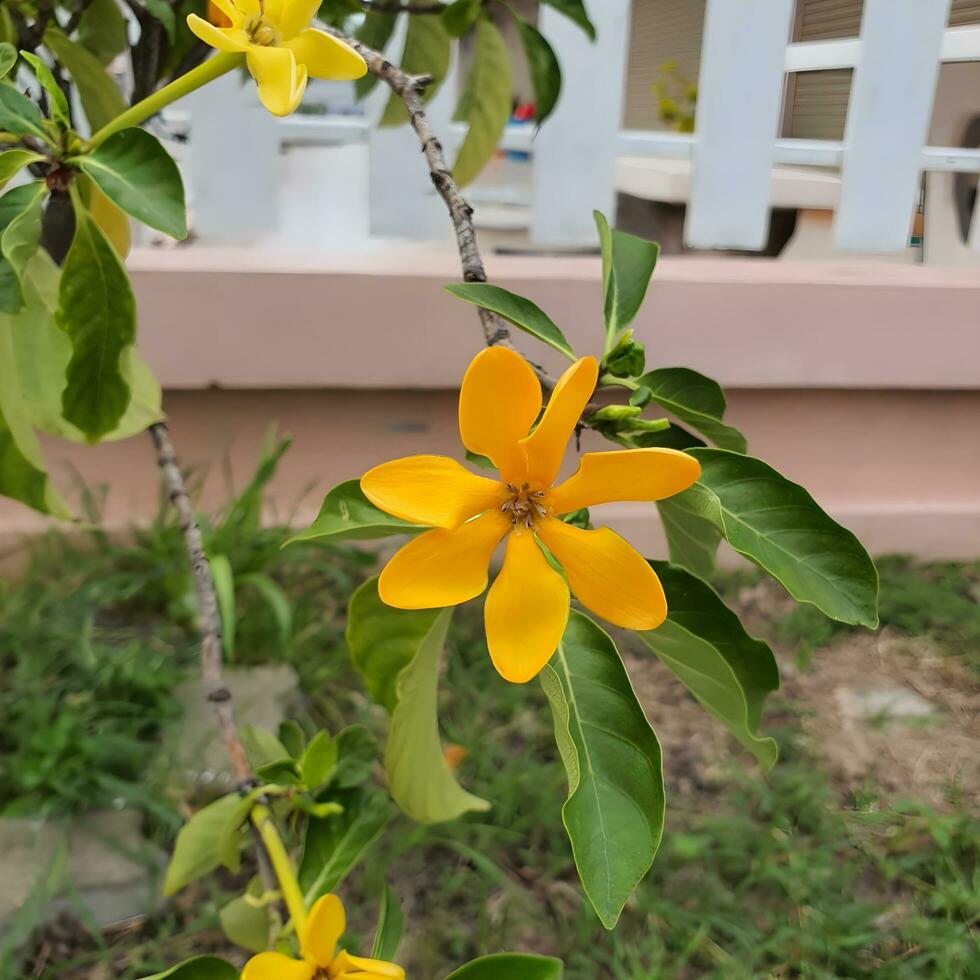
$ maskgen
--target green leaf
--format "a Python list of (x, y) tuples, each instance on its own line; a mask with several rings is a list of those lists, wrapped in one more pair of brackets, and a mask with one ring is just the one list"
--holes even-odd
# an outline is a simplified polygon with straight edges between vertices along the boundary
[(240, 798), (232, 792), (196, 812), (178, 833), (172, 858), (166, 872), (163, 888), (163, 895), (171, 896), (188, 884), (208, 874), (219, 866), (218, 846), (223, 831), (238, 809)]
[(76, 194), (73, 198), (76, 221), (75, 234), (63, 268), (56, 320), (71, 340), (73, 353), (67, 369), (67, 381), (62, 400), (64, 417), (93, 441), (115, 429), (125, 414), (132, 398), (132, 390), (122, 369), (123, 354), (134, 344), (136, 329), (135, 301), (128, 277), (114, 248), (91, 218)]
[[(391, 38), (398, 18), (391, 14), (372, 12), (367, 12), (362, 23), (355, 33), (355, 37), (364, 44), (377, 51), (383, 52)], [(354, 83), (355, 98), (362, 101), (374, 88), (380, 80), (377, 75), (369, 71)]]
[(563, 976), (563, 965), (560, 960), (548, 957), (529, 954), (499, 953), (479, 958), (451, 973), (445, 980), (560, 980)]
[(239, 577), (239, 583), (241, 587), (251, 586), (262, 596), (273, 615), (278, 629), (280, 645), (284, 651), (288, 648), (292, 632), (292, 625), (293, 621), (291, 604), (283, 588), (268, 575), (260, 573), (249, 573)]
[(329, 781), (336, 770), (338, 758), (338, 744), (326, 731), (320, 730), (307, 746), (299, 763), (299, 767), (302, 779), (306, 786), (312, 789), (316, 789)]
[(229, 814), (219, 836), (217, 846), (217, 856), (218, 862), (233, 873), (238, 873), (241, 866), (242, 829), (259, 797), (267, 792), (268, 786), (255, 787), (245, 795), (238, 797), (236, 807)]
[(73, 161), (95, 182), (105, 195), (127, 214), (149, 226), (179, 240), (187, 236), (184, 189), (176, 163), (152, 134), (141, 128), (127, 128), (111, 136), (91, 153), (77, 158)]
[(234, 574), (228, 556), (221, 554), (212, 554), (209, 559), (222, 630), (222, 647), (229, 662), (234, 661), (236, 632), (236, 611)]
[(292, 759), (286, 748), (273, 733), (261, 727), (250, 725), (244, 725), (241, 731), (241, 738), (251, 765), (256, 769), (266, 765)]
[(557, 325), (533, 302), (498, 286), (487, 283), (460, 283), (444, 286), (445, 290), (454, 296), (479, 307), (490, 310), (520, 329), (542, 341), (574, 361), (576, 356), (570, 345)]
[(299, 880), (308, 907), (321, 896), (334, 890), (367, 849), (377, 838), (396, 811), (385, 793), (375, 790), (354, 789), (338, 794), (335, 800), (344, 807), (344, 813), (320, 819), (310, 819), (306, 830), (303, 853), (298, 872)]
[(846, 623), (874, 628), (878, 625), (877, 604), (878, 576), (874, 564), (853, 533), (837, 524), (818, 506), (808, 492), (760, 460), (721, 449), (699, 448), (688, 450), (702, 465), (701, 477), (693, 487), (672, 498), (673, 504), (713, 523), (735, 550), (773, 576), (797, 600), (815, 605), (830, 618)]
[(286, 546), (295, 542), (317, 540), (332, 543), (349, 540), (371, 540), (399, 534), (418, 533), (429, 529), (391, 516), (373, 505), (362, 492), (358, 480), (349, 480), (335, 487), (326, 495), (317, 518), (309, 528), (288, 540)]
[(662, 562), (651, 562), (663, 585), (667, 598), (668, 618), (658, 629), (637, 634), (710, 714), (720, 720), (765, 769), (775, 764), (778, 752), (775, 740), (757, 735), (765, 697), (779, 688), (779, 671), (771, 650), (767, 644), (748, 635), (738, 618), (709, 586), (691, 574)]
[(161, 23), (167, 35), (169, 42), (173, 45), (177, 39), (176, 28), (176, 19), (173, 8), (167, 0), (142, 0), (143, 6), (152, 17)]
[[(3, 41), (0, 45), (0, 78), (6, 77), (17, 63), (18, 57), (18, 52), (16, 47), (8, 41)], [(2, 12), (6, 14), (6, 7)]]
[(247, 894), (238, 897), (224, 906), (219, 913), (222, 929), (229, 940), (234, 944), (252, 953), (258, 953), (269, 949), (271, 936), (270, 919), (268, 908), (258, 904)]
[(482, 6), (482, 0), (455, 0), (444, 8), (441, 15), (443, 24), (450, 36), (454, 38), (460, 38), (470, 30), (480, 13)]
[(50, 137), (44, 126), (41, 114), (34, 102), (10, 85), (0, 85), (0, 130), (14, 134), (31, 136), (50, 144)]
[(556, 739), (568, 777), (569, 793), (561, 812), (584, 889), (605, 928), (613, 929), (627, 899), (651, 866), (662, 835), (664, 815), (664, 789), (660, 746), (635, 695), (614, 642), (589, 618), (573, 610), (560, 646), (540, 677), (553, 712)]
[(740, 453), (746, 452), (746, 439), (737, 429), (722, 422), (727, 405), (723, 390), (717, 382), (689, 368), (677, 367), (667, 367), (654, 370), (639, 378), (638, 383), (650, 391), (655, 402), (680, 420), (705, 436), (721, 448)]
[(599, 235), (603, 268), (604, 314), (606, 326), (606, 353), (614, 348), (621, 334), (632, 322), (644, 300), (660, 249), (657, 244), (611, 228), (605, 216), (595, 210), (594, 217)]
[(716, 553), (721, 539), (721, 532), (710, 522), (674, 503), (672, 497), (656, 502), (667, 540), (670, 558), (673, 564), (686, 569), (703, 580), (708, 581), (714, 574)]
[(562, 84), (562, 77), (560, 63), (552, 47), (543, 34), (513, 11), (518, 27), (532, 81), (535, 98), (535, 121), (540, 125), (552, 114), (559, 100)]
[(211, 956), (199, 956), (188, 960), (163, 972), (142, 979), (144, 980), (238, 980), (239, 970), (227, 961)]
[(116, 0), (92, 0), (84, 10), (78, 26), (78, 41), (104, 65), (128, 47), (128, 39), (126, 22)]
[(466, 84), (455, 115), (455, 120), (468, 122), (467, 134), (458, 152), (453, 168), (453, 176), (461, 188), (475, 179), (495, 153), (512, 110), (512, 88), (510, 58), (501, 33), (489, 18), (481, 18), (476, 28), (473, 58)]
[[(449, 68), (451, 49), (451, 40), (442, 23), (440, 17), (427, 14), (409, 15), (404, 51), (400, 63), (402, 70), (411, 75), (429, 74), (434, 78), (422, 96), (426, 103), (433, 98), (445, 78)], [(404, 102), (396, 93), (392, 92), (379, 124), (383, 127), (397, 126), (409, 122)]]
[(596, 30), (587, 13), (583, 0), (540, 0), (540, 2), (552, 7), (571, 20), (583, 30), (592, 41), (596, 40)]
[(404, 930), (404, 917), (400, 901), (391, 887), (386, 882), (381, 898), (378, 923), (371, 954), (371, 958), (389, 962), (394, 961)]
[(99, 60), (80, 44), (70, 39), (58, 28), (48, 28), (44, 35), (44, 44), (57, 60), (70, 74), (75, 84), (87, 120), (92, 131), (96, 131), (125, 110), (125, 103), (115, 82), (106, 72)]
[(305, 748), (306, 740), (302, 727), (295, 721), (291, 719), (286, 719), (278, 726), (278, 738), (293, 759), (298, 759), (302, 754)]
[(23, 288), (23, 271), (27, 263), (37, 251), (40, 243), (43, 207), (47, 194), (44, 182), (39, 181), (17, 187), (0, 197), (0, 304), (0, 311), (13, 314), (19, 312), (24, 305)]
[(490, 805), (462, 788), (444, 759), (437, 718), (437, 695), (439, 667), (452, 610), (398, 610), (383, 604), (377, 592), (377, 579), (370, 580), (352, 595), (348, 613), (347, 640), (355, 666), (364, 676), (373, 698), (392, 714), (384, 761), (391, 795), (409, 817), (421, 823), (433, 823), (454, 819), (467, 811), (488, 809)]
[(65, 94), (57, 83), (48, 65), (34, 54), (28, 51), (21, 51), (21, 55), (31, 66), (39, 83), (47, 94), (49, 98), (49, 103), (52, 117), (66, 127), (70, 126), (70, 115), (68, 103)]
[(338, 758), (337, 769), (331, 784), (340, 789), (347, 788), (361, 784), (368, 779), (379, 753), (379, 749), (377, 741), (370, 731), (362, 725), (352, 725), (340, 731), (336, 738), (338, 749)]

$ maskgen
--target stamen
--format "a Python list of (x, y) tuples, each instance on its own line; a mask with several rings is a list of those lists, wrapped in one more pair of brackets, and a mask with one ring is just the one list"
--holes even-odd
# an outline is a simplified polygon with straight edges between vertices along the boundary
[(501, 511), (509, 515), (512, 523), (516, 527), (532, 528), (535, 520), (547, 516), (547, 510), (543, 503), (545, 496), (544, 491), (531, 491), (529, 483), (525, 482), (518, 488), (509, 483), (504, 485), (507, 495), (501, 506)]

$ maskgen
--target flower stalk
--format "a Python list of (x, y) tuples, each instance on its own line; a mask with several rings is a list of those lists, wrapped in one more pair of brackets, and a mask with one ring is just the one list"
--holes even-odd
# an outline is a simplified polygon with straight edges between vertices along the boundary
[(267, 806), (260, 803), (253, 807), (250, 817), (261, 838), (270, 862), (278, 880), (283, 898), (297, 934), (301, 936), (306, 917), (306, 905), (291, 860), (275, 825), (271, 812)]

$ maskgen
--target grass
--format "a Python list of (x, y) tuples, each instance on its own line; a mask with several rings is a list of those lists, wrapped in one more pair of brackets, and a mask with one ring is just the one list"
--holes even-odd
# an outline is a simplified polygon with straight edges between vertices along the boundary
[[(461, 768), (465, 784), (494, 803), (493, 811), (446, 826), (419, 828), (402, 819), (344, 886), (354, 934), (369, 936), (382, 878), (395, 883), (410, 924), (402, 955), (415, 980), (444, 977), (450, 967), (481, 953), (510, 948), (552, 953), (566, 959), (568, 980), (666, 980), (800, 977), (969, 980), (980, 975), (978, 942), (980, 820), (959, 806), (940, 813), (913, 799), (879, 801), (872, 786), (855, 797), (830, 783), (812, 746), (799, 736), (800, 704), (776, 702), (768, 728), (781, 740), (782, 760), (766, 779), (749, 767), (732, 766), (701, 784), (668, 779), (669, 821), (660, 855), (612, 934), (602, 929), (582, 897), (560, 818), (566, 787), (544, 698), (537, 686), (515, 687), (498, 682), (489, 665), (477, 610), (463, 611), (454, 627), (441, 698), (444, 737), (468, 751)], [(178, 822), (165, 779), (145, 764), (165, 729), (180, 722), (172, 688), (194, 669), (193, 601), (176, 529), (162, 518), (127, 542), (113, 543), (97, 532), (80, 542), (53, 535), (37, 543), (25, 573), (0, 585), (0, 812), (60, 814), (124, 799), (144, 808), (161, 839), (169, 838)], [(301, 675), (310, 722), (337, 729), (343, 721), (363, 721), (381, 731), (384, 719), (363, 697), (342, 645), (343, 596), (368, 573), (371, 558), (357, 551), (278, 547), (285, 531), (259, 528), (249, 505), (231, 506), (208, 526), (240, 581), (249, 575), (267, 575), (289, 600), (291, 639), (283, 647), (281, 618), (258, 589), (238, 588), (237, 663), (288, 660)], [(215, 880), (181, 898), (153, 923), (105, 936), (45, 934), (45, 962), (32, 975), (53, 979), (144, 976), (194, 951), (222, 948), (216, 913), (237, 882)], [(975, 597), (980, 565), (918, 565), (907, 558), (882, 561), (883, 620), (895, 629), (927, 637), (977, 665), (980, 625)], [(772, 635), (791, 639), (810, 654), (841, 632), (802, 608), (769, 623)], [(730, 595), (752, 582), (741, 573), (723, 583)]]

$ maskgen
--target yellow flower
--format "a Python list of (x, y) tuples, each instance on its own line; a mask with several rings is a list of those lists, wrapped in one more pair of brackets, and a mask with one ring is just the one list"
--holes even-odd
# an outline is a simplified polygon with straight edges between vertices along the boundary
[(241, 975), (241, 980), (338, 980), (404, 980), (405, 974), (401, 967), (377, 960), (352, 956), (343, 950), (337, 951), (336, 946), (346, 927), (345, 911), (339, 898), (331, 893), (320, 898), (311, 909), (301, 935), (302, 961), (274, 952), (260, 953), (249, 960)]
[[(621, 627), (647, 631), (663, 623), (667, 604), (658, 578), (641, 555), (611, 529), (582, 530), (558, 519), (583, 507), (615, 501), (655, 501), (687, 489), (699, 476), (700, 464), (685, 452), (656, 448), (584, 454), (576, 474), (554, 487), (566, 446), (594, 390), (599, 370), (595, 357), (581, 358), (562, 375), (537, 426), (530, 431), (541, 410), (541, 383), (523, 358), (508, 348), (489, 348), (480, 353), (468, 368), (460, 391), (459, 424), (462, 441), (469, 451), (489, 457), (501, 473), (499, 481), (475, 475), (449, 457), (414, 456), (382, 464), (362, 476), (361, 488), (370, 501), (391, 515), (433, 528), (408, 543), (393, 556), (379, 578), (379, 595), (387, 605), (407, 609), (447, 607), (472, 599), (486, 589), (490, 559), (501, 540), (506, 537), (505, 561), (485, 600), (485, 627), (490, 654), (497, 671), (507, 680), (522, 684), (537, 675), (557, 648), (569, 615), (569, 590), (595, 614)], [(539, 543), (562, 565), (564, 577), (550, 565)]]
[(219, 27), (194, 14), (187, 16), (188, 25), (196, 36), (219, 51), (245, 54), (247, 66), (257, 84), (260, 98), (265, 107), (275, 115), (284, 116), (294, 112), (302, 98), (309, 77), (337, 80), (348, 80), (362, 77), (367, 69), (362, 57), (348, 45), (333, 36), (309, 27), (320, 5), (319, 0), (249, 0), (213, 0), (214, 4), (230, 21), (230, 27)]

